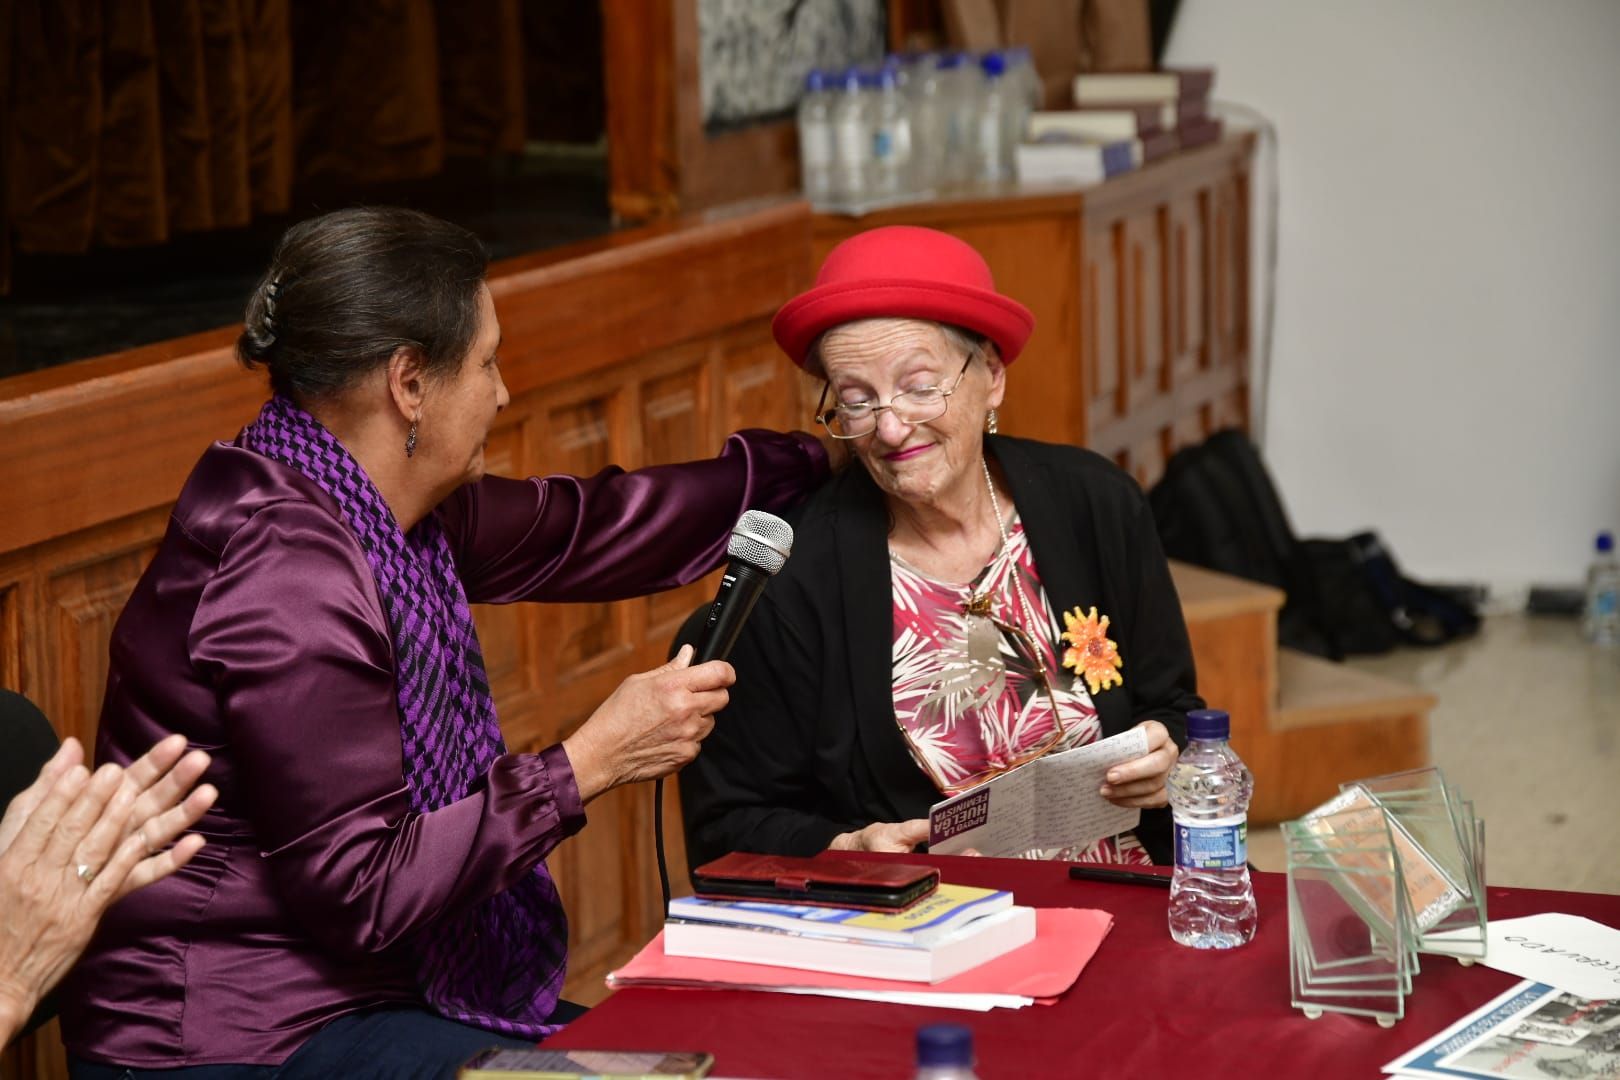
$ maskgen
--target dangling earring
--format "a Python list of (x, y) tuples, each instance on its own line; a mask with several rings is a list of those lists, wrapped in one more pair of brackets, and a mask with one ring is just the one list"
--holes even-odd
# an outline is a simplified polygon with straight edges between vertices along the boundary
[(998, 419), (997, 410), (993, 408), (987, 414), (985, 425), (985, 430), (986, 434), (994, 435), (998, 433)]
[(413, 456), (417, 443), (418, 423), (418, 419), (413, 419), (411, 423), (405, 443), (405, 452), (408, 458)]

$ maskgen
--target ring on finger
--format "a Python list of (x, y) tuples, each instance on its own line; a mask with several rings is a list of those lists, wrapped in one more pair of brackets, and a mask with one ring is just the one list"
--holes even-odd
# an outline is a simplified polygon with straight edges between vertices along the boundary
[(76, 875), (83, 883), (87, 885), (91, 883), (97, 873), (97, 869), (87, 864), (81, 863), (76, 866)]

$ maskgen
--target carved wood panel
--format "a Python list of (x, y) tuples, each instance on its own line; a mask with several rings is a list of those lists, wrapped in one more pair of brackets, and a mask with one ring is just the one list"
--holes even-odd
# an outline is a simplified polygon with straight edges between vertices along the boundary
[[(508, 709), (517, 715), (538, 684), (533, 660), (534, 650), (529, 614), (521, 605), (477, 604), (472, 609), (490, 686), (504, 724)], [(485, 451), (486, 471), (495, 475), (518, 477), (527, 475), (524, 447), (524, 427), (521, 420), (508, 420), (492, 433)]]
[[(642, 465), (660, 465), (706, 457), (718, 453), (718, 446), (712, 444), (712, 397), (708, 362), (714, 359), (707, 348), (683, 348), (678, 358), (680, 367), (645, 380), (640, 386)], [(703, 582), (649, 596), (640, 605), (648, 637), (668, 641), (683, 620), (702, 600)]]
[(1082, 280), (1085, 291), (1081, 331), (1082, 337), (1081, 366), (1086, 375), (1088, 428), (1093, 430), (1121, 417), (1126, 409), (1125, 395), (1126, 336), (1123, 331), (1123, 321), (1120, 252), (1114, 229), (1110, 224), (1087, 231), (1083, 248)]
[(0, 582), (0, 686), (19, 689), (26, 694), (30, 691), (24, 680), (26, 664), (24, 653), (25, 646), (22, 630), (24, 623), (23, 611), (25, 582), (18, 577)]
[(1187, 193), (1169, 202), (1166, 207), (1170, 224), (1170, 264), (1168, 300), (1171, 314), (1170, 339), (1172, 378), (1178, 384), (1207, 367), (1209, 362), (1205, 316), (1208, 306), (1205, 293), (1210, 279), (1206, 259), (1206, 192), (1197, 191)]
[(92, 560), (53, 569), (45, 580), (45, 602), (50, 633), (46, 639), (54, 653), (51, 664), (55, 677), (48, 686), (43, 707), (63, 736), (77, 736), (88, 750), (94, 746), (108, 666), (108, 650), (114, 624), (156, 549), (155, 537), (141, 536)]
[[(629, 408), (624, 391), (608, 391), (589, 397), (552, 404), (546, 411), (546, 436), (541, 454), (546, 470), (588, 477), (626, 458), (621, 454), (625, 416)], [(612, 604), (557, 604), (548, 617), (549, 650), (556, 682), (562, 685), (623, 659), (630, 649), (626, 620)]]
[(1127, 384), (1125, 410), (1129, 411), (1156, 398), (1169, 389), (1166, 367), (1168, 329), (1164, 248), (1164, 234), (1158, 208), (1131, 215), (1121, 226), (1121, 271), (1125, 285), (1124, 309), (1127, 341)]
[(1246, 185), (1240, 186), (1238, 177), (1225, 177), (1216, 181), (1209, 190), (1212, 257), (1209, 278), (1212, 313), (1210, 330), (1214, 351), (1214, 364), (1226, 367), (1247, 366), (1247, 217), (1245, 209)]

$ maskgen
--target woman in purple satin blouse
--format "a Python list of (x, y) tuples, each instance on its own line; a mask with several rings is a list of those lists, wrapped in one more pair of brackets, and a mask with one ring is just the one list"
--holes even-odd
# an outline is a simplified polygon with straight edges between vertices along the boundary
[(208, 843), (179, 873), (116, 904), (70, 982), (62, 1016), (75, 1078), (163, 1076), (443, 1076), (484, 1045), (531, 1045), (565, 1021), (566, 920), (544, 858), (586, 823), (585, 804), (612, 787), (666, 775), (694, 758), (733, 677), (722, 661), (689, 667), (687, 651), (666, 667), (626, 679), (568, 740), (534, 754), (508, 754), (500, 739), (469, 603), (615, 600), (691, 582), (720, 563), (729, 529), (745, 508), (781, 509), (826, 477), (826, 456), (814, 437), (750, 431), (731, 436), (718, 459), (678, 466), (518, 481), (484, 476), (484, 442), (508, 398), (496, 355), (500, 337), (481, 244), (466, 230), (408, 210), (371, 209), (334, 212), (288, 230), (249, 306), (238, 349), (245, 364), (267, 367), (274, 396), (235, 441), (207, 448), (181, 492), (162, 544), (115, 627), (98, 756), (125, 764), (170, 731), (209, 753), (218, 802), (197, 827)]

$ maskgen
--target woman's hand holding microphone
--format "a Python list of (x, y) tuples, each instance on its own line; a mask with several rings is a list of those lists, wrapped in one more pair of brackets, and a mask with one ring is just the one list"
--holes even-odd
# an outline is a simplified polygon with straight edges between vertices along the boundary
[(691, 666), (693, 648), (687, 644), (667, 665), (626, 678), (579, 729), (563, 741), (582, 800), (586, 802), (615, 787), (669, 775), (696, 758), (701, 742), (714, 727), (714, 715), (726, 707), (735, 674), (730, 664), (719, 660)]

